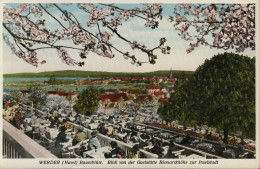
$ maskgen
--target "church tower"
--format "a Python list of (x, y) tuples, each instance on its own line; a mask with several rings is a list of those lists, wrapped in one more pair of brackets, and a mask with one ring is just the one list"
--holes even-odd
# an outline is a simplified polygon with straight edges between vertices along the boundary
[(173, 75), (172, 68), (171, 69), (169, 78), (172, 79), (173, 79)]

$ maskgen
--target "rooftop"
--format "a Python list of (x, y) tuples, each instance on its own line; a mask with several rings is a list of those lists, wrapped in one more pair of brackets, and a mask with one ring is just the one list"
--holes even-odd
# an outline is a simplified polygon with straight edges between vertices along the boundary
[(160, 87), (156, 85), (152, 84), (148, 86), (147, 89), (160, 89)]
[(130, 100), (129, 99), (125, 93), (119, 93), (117, 94), (106, 94), (100, 95), (100, 99), (103, 101), (110, 100), (112, 102), (117, 102), (120, 98), (124, 99), (124, 101)]

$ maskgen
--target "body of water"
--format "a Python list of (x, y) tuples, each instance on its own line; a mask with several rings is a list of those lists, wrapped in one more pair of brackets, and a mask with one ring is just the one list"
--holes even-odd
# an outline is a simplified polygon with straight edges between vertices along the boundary
[[(46, 85), (48, 86), (39, 86), (44, 90), (49, 91), (60, 90), (68, 92), (81, 91), (82, 91), (87, 88), (94, 88), (90, 86), (74, 86), (76, 85), (71, 86), (67, 85), (63, 86), (56, 85), (58, 86), (53, 85), (55, 86)], [(13, 77), (4, 77), (3, 80), (4, 83), (8, 83), (15, 82), (19, 83), (20, 82), (42, 82), (47, 81), (51, 78), (49, 77), (32, 77), (34, 78), (20, 77), (17, 78)], [(136, 87), (133, 85), (128, 85), (110, 84), (112, 85), (104, 86), (93, 86), (98, 89), (104, 88), (102, 89), (118, 89), (123, 88)], [(12, 86), (4, 86), (4, 91), (6, 92), (15, 90), (18, 91), (22, 90), (26, 90), (30, 87)], [(88, 78), (86, 77), (55, 77), (56, 79), (69, 80), (83, 80)], [(102, 79), (102, 77), (93, 77), (90, 79)], [(145, 86), (138, 86), (138, 88), (145, 89)], [(166, 87), (171, 87), (175, 85), (169, 85)]]
[[(74, 86), (76, 85), (71, 86), (67, 85), (63, 86), (56, 85), (52, 86), (47, 85), (49, 86), (39, 86), (44, 90), (49, 91), (60, 90), (68, 92), (81, 91), (82, 91), (87, 88), (91, 88), (93, 87), (83, 86)], [(16, 83), (23, 82), (42, 82), (47, 81), (51, 78), (49, 77), (32, 77), (34, 78), (20, 77), (17, 78), (13, 77), (7, 77), (2, 79), (4, 83), (18, 82)], [(12, 86), (4, 86), (4, 91), (6, 92), (15, 90), (18, 91), (22, 90), (26, 90), (30, 87)], [(118, 86), (113, 84), (114, 85), (104, 86), (95, 86), (95, 88), (99, 89), (103, 88), (104, 89), (116, 89), (123, 88), (127, 88), (130, 86), (121, 86), (123, 85)], [(87, 77), (55, 77), (55, 79), (64, 80), (83, 80), (89, 78)], [(90, 79), (102, 79), (102, 77), (93, 77)]]

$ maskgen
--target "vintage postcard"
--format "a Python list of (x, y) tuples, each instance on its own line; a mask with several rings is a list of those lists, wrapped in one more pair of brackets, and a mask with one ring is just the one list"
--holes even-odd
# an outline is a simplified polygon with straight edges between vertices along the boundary
[(132, 1), (122, 0), (111, 1), (101, 0), (97, 1), (85, 0), (74, 1), (56, 0), (44, 1), (16, 0), (1, 0), (1, 82), (1, 111), (0, 144), (1, 149), (0, 168), (259, 168), (259, 11), (259, 0), (226, 1), (222, 0), (213, 1), (151, 0)]

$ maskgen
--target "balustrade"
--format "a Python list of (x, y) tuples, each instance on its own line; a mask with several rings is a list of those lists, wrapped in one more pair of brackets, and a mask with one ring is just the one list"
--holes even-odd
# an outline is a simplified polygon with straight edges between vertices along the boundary
[(3, 123), (3, 147), (2, 151), (4, 159), (5, 158), (57, 158), (56, 156), (52, 154), (47, 150), (36, 142), (26, 135), (20, 130), (19, 130), (12, 125), (8, 122), (2, 119)]

